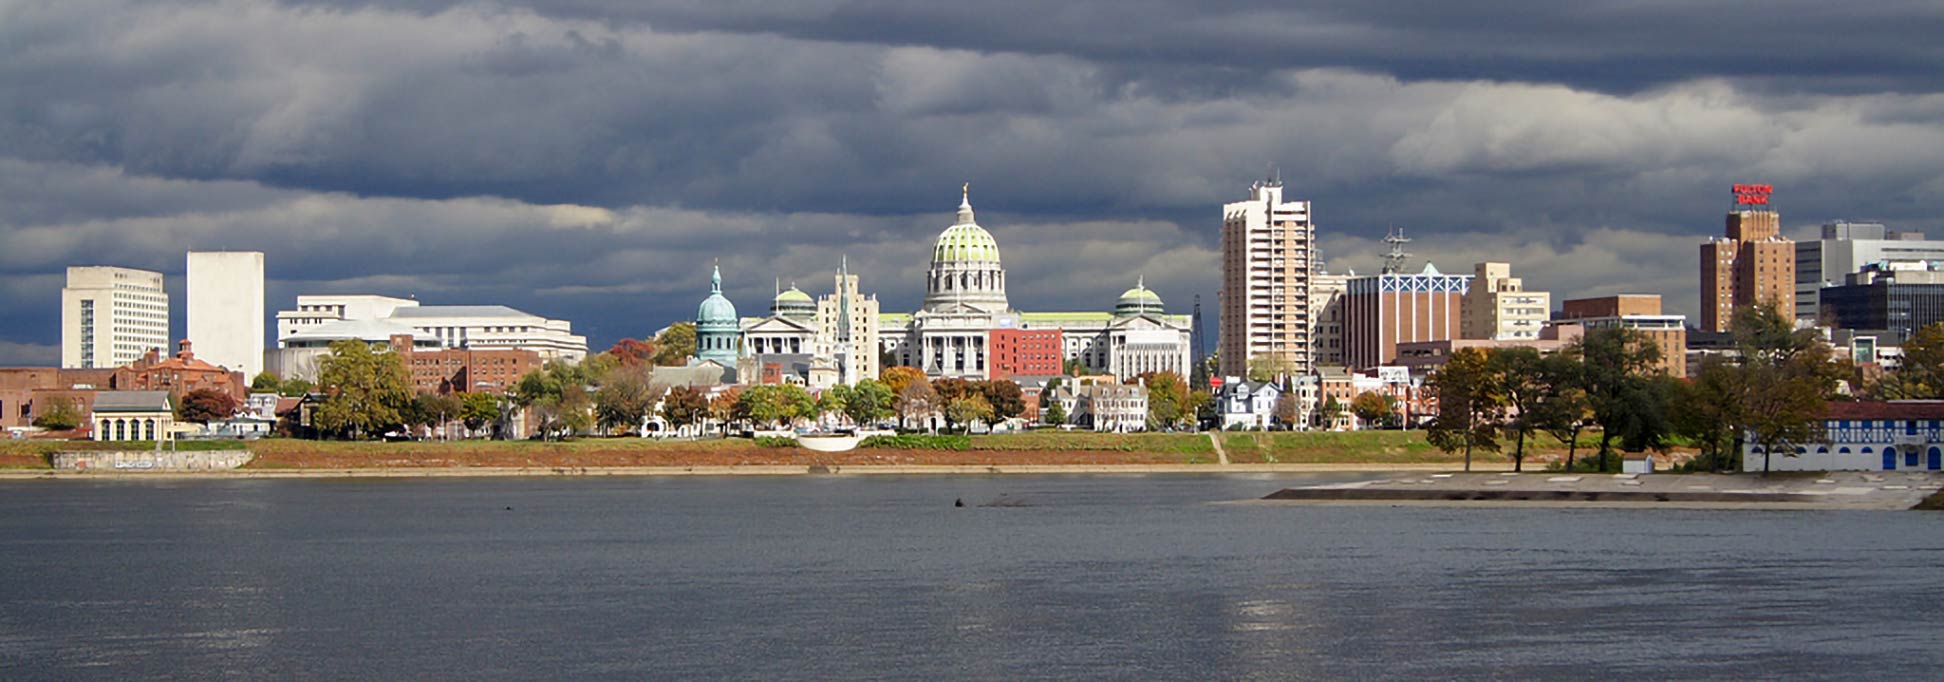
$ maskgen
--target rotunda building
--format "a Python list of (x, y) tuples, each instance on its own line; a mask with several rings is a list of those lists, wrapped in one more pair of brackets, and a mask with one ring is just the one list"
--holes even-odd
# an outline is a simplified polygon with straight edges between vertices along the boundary
[(739, 356), (740, 320), (734, 306), (722, 293), (722, 281), (718, 265), (712, 271), (711, 294), (699, 305), (695, 323), (696, 348), (695, 357), (700, 361), (714, 361), (727, 367), (735, 367)]
[(923, 304), (926, 310), (937, 311), (968, 308), (987, 313), (1002, 313), (1010, 310), (1005, 287), (1005, 275), (996, 241), (990, 233), (976, 223), (969, 199), (969, 185), (964, 191), (955, 223), (944, 230), (937, 239), (927, 279), (927, 294)]

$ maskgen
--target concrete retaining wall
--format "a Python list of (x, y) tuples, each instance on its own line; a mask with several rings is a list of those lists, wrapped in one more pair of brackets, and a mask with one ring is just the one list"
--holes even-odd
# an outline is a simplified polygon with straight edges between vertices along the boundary
[(247, 451), (194, 451), (175, 452), (165, 451), (112, 451), (56, 452), (50, 458), (55, 469), (117, 473), (207, 471), (235, 469), (251, 460), (254, 454)]

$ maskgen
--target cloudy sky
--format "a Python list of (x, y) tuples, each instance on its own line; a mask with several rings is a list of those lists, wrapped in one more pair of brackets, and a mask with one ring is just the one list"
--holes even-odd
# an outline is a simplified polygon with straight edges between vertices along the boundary
[(1220, 207), (1276, 165), (1292, 196), (1311, 200), (1330, 269), (1374, 270), (1386, 226), (1407, 227), (1416, 255), (1452, 272), (1491, 257), (1558, 297), (1660, 291), (1676, 313), (1695, 309), (1696, 242), (1719, 231), (1732, 182), (1772, 182), (1785, 225), (1798, 236), (1833, 218), (1869, 219), (1944, 234), (1944, 6), (1934, 2), (1504, 2), (1482, 11), (1466, 3), (1368, 1), (1304, 8), (1282, 2), (585, 0), (553, 3), (0, 0), (0, 364), (58, 362), (58, 294), (67, 265), (106, 263), (168, 272), (180, 336), (185, 249), (265, 250), (271, 310), (292, 305), (297, 293), (371, 292), (453, 304), (502, 303), (570, 321), (598, 347), (692, 316), (717, 258), (740, 311), (760, 312), (778, 278), (821, 294), (843, 254), (890, 311), (916, 307), (931, 239), (951, 221), (961, 182), (1004, 252), (1015, 307), (1102, 310), (1140, 275), (1182, 313), (1197, 294), (1214, 310)]

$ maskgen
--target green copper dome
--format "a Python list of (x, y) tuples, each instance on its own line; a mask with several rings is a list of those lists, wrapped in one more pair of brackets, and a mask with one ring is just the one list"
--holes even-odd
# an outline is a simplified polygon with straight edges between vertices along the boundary
[(771, 310), (772, 315), (793, 318), (812, 318), (816, 315), (817, 306), (811, 296), (800, 290), (793, 284), (790, 288), (777, 294), (772, 301)]
[(1000, 256), (996, 241), (985, 229), (976, 224), (968, 195), (961, 200), (956, 223), (940, 234), (935, 245), (933, 263), (974, 262), (999, 262)]
[(696, 321), (698, 329), (719, 328), (738, 329), (740, 322), (735, 306), (721, 292), (721, 276), (718, 266), (712, 274), (711, 293), (699, 306)]
[(1118, 317), (1128, 317), (1145, 313), (1160, 314), (1164, 313), (1164, 305), (1162, 299), (1151, 290), (1145, 287), (1143, 280), (1134, 287), (1124, 292), (1117, 301), (1114, 314)]
[(734, 306), (723, 294), (719, 266), (712, 271), (711, 293), (699, 306), (695, 324), (697, 341), (695, 357), (699, 360), (711, 360), (727, 366), (735, 365), (739, 349), (740, 321)]

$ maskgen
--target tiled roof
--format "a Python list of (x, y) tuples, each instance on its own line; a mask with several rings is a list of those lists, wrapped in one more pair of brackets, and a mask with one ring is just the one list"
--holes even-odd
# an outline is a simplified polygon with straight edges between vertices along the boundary
[(1831, 402), (1826, 405), (1825, 419), (1836, 420), (1944, 420), (1944, 401), (1925, 400), (1921, 401), (1894, 401), (1886, 402), (1864, 401), (1851, 401)]

